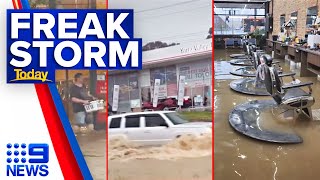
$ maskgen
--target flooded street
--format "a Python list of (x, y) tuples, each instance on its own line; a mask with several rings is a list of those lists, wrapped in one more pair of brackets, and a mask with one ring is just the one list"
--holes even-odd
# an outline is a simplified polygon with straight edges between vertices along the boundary
[(106, 178), (106, 136), (105, 131), (96, 131), (98, 132), (93, 131), (95, 132), (90, 132), (86, 134), (77, 134), (77, 139), (87, 164), (92, 175), (93, 176), (94, 180), (105, 180)]
[[(226, 59), (230, 53), (239, 53), (239, 51), (230, 51), (229, 53), (224, 50), (215, 50), (215, 84), (214, 105), (215, 117), (214, 121), (215, 145), (214, 153), (215, 161), (214, 172), (216, 180), (254, 180), (258, 179), (263, 180), (284, 180), (319, 179), (320, 173), (317, 168), (320, 164), (320, 142), (317, 137), (320, 137), (320, 121), (309, 121), (303, 118), (295, 121), (272, 116), (272, 111), (268, 111), (262, 114), (260, 119), (261, 125), (269, 129), (285, 132), (294, 132), (303, 138), (304, 143), (293, 145), (287, 145), (267, 143), (255, 140), (241, 134), (233, 130), (228, 122), (229, 112), (237, 105), (253, 100), (273, 99), (270, 97), (262, 97), (239, 94), (233, 91), (229, 88), (229, 83), (238, 77), (228, 75), (227, 71), (234, 69), (225, 62), (219, 62), (220, 59)], [(319, 94), (320, 82), (315, 78), (301, 78), (297, 73), (296, 78), (302, 81), (312, 81), (316, 84), (312, 85), (314, 98), (317, 100), (311, 109), (316, 110), (320, 108), (320, 92)], [(282, 60), (279, 60), (285, 72), (289, 71), (289, 65)], [(291, 78), (285, 78), (284, 82), (290, 82)]]
[(155, 147), (140, 147), (129, 143), (121, 139), (116, 139), (110, 140), (109, 145), (108, 157), (109, 159), (109, 180), (137, 180), (135, 179), (143, 180), (181, 180), (212, 180), (212, 134), (208, 134), (200, 137), (183, 136), (166, 145)]
[[(207, 134), (200, 137), (188, 136), (183, 136), (172, 142), (166, 145), (155, 147), (140, 147), (121, 139), (111, 139), (109, 143), (108, 157), (109, 161), (109, 172), (108, 170), (109, 180), (151, 180), (170, 180), (174, 179), (189, 180), (212, 180), (212, 134)], [(101, 131), (96, 132), (91, 132), (84, 134), (77, 134), (78, 141), (88, 166), (95, 180), (102, 180), (106, 179), (106, 139), (105, 132)]]

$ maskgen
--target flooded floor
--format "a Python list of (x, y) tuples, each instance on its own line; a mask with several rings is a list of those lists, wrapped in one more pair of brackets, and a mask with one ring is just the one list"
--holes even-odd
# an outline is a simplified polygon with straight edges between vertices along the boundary
[[(235, 68), (220, 60), (228, 58), (230, 53), (240, 53), (237, 51), (215, 50), (215, 80), (214, 109), (215, 113), (214, 126), (214, 136), (215, 140), (214, 153), (214, 173), (215, 179), (220, 180), (288, 180), (286, 179), (295, 180), (308, 179), (312, 180), (319, 179), (320, 173), (318, 169), (320, 162), (320, 121), (309, 121), (304, 118), (294, 121), (290, 120), (286, 120), (280, 116), (273, 116), (271, 111), (264, 113), (261, 120), (263, 126), (270, 129), (274, 128), (276, 131), (293, 132), (301, 136), (304, 142), (302, 144), (290, 145), (275, 144), (258, 141), (242, 135), (234, 131), (229, 124), (228, 120), (229, 112), (237, 105), (253, 100), (271, 99), (271, 97), (260, 97), (240, 94), (230, 90), (229, 83), (234, 79), (239, 78), (228, 75), (228, 71)], [(313, 81), (313, 95), (316, 100), (313, 109), (320, 109), (320, 82), (314, 77), (302, 78), (297, 73), (296, 77), (301, 81)], [(278, 59), (280, 61), (285, 73), (289, 71), (290, 66), (282, 60)], [(291, 78), (285, 78), (284, 81), (291, 82)]]

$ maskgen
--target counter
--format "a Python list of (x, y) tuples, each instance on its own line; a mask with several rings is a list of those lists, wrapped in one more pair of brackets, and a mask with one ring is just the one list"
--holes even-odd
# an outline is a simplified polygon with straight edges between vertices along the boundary
[(311, 77), (315, 76), (320, 75), (320, 50), (310, 50), (310, 49), (298, 46), (290, 45), (280, 42), (271, 40), (267, 40), (267, 51), (272, 50), (274, 51), (274, 55), (276, 59), (277, 58), (283, 59), (286, 57), (287, 59), (296, 63), (301, 63), (300, 76), (303, 77)]
[(277, 41), (269, 40), (267, 40), (267, 49), (268, 47), (267, 51), (269, 50), (274, 51), (274, 56), (275, 58), (284, 59), (286, 54), (287, 54), (288, 49), (288, 45), (285, 44), (285, 43)]

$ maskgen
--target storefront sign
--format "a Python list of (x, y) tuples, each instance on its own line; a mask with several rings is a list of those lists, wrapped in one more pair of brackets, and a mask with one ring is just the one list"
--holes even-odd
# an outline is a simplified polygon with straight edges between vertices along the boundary
[(180, 76), (179, 79), (179, 83), (178, 98), (178, 105), (181, 106), (183, 105), (183, 101), (185, 92), (184, 93), (185, 87), (185, 76)]
[(103, 81), (97, 80), (96, 85), (96, 94), (106, 94), (107, 89), (106, 86), (106, 81)]
[(162, 99), (167, 97), (167, 86), (165, 85), (161, 85), (159, 86), (158, 99)]
[(160, 79), (155, 79), (154, 87), (153, 94), (154, 92), (153, 97), (153, 107), (157, 107), (159, 95), (160, 81)]
[(103, 75), (100, 74), (98, 75), (97, 76), (97, 80), (100, 81), (105, 81), (106, 79), (106, 75), (102, 74)]
[(112, 111), (116, 111), (118, 110), (119, 96), (119, 85), (114, 85), (113, 94), (113, 98)]
[(135, 99), (137, 100), (132, 100), (130, 101), (131, 107), (132, 108), (140, 108), (141, 106), (141, 104), (140, 99)]
[(211, 82), (212, 74), (212, 70), (211, 61), (210, 61), (204, 60), (206, 61), (203, 61), (195, 63), (185, 63), (178, 66), (179, 74), (180, 75), (185, 76), (185, 80), (188, 85), (188, 86), (193, 87), (201, 86), (205, 85), (209, 85)]
[(204, 44), (199, 44), (192, 46), (188, 47), (184, 47), (180, 48), (180, 52), (183, 54), (187, 54), (192, 53), (202, 52), (212, 50), (212, 43), (208, 44), (210, 43), (206, 43)]
[(106, 94), (107, 89), (106, 88), (106, 80), (105, 75), (97, 75), (96, 90), (96, 94)]
[[(158, 98), (159, 99), (164, 99), (168, 97), (169, 96), (167, 92), (167, 85), (159, 85)], [(151, 96), (152, 99), (154, 95), (153, 87), (154, 89), (154, 86), (150, 88)], [(173, 94), (175, 95), (178, 93)]]

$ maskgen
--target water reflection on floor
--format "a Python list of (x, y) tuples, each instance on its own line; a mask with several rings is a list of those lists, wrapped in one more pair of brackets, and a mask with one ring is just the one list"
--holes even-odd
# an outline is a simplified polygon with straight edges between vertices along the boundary
[[(228, 123), (228, 115), (234, 106), (248, 101), (255, 100), (270, 99), (270, 97), (259, 97), (240, 94), (230, 90), (229, 83), (232, 81), (229, 75), (227, 75), (227, 70), (231, 69), (223, 59), (228, 58), (228, 53), (240, 53), (236, 51), (215, 50), (215, 69), (214, 102), (215, 120), (214, 124), (215, 144), (214, 149), (215, 165), (214, 167), (215, 179), (220, 180), (240, 180), (244, 179), (249, 180), (284, 180), (319, 179), (320, 173), (318, 167), (320, 164), (320, 121), (308, 121), (303, 118), (297, 121), (287, 120), (283, 118), (279, 118), (274, 119), (271, 112), (262, 115), (261, 123), (267, 128), (273, 128), (278, 131), (284, 130), (297, 133), (303, 138), (304, 143), (295, 145), (283, 145), (260, 142), (241, 135), (233, 130)], [(319, 94), (320, 82), (314, 78), (302, 78), (297, 75), (297, 78), (302, 81), (312, 81), (315, 83), (313, 87), (314, 92), (313, 96), (317, 99), (313, 109), (320, 109), (320, 92)], [(282, 62), (281, 64), (286, 72), (290, 69), (289, 65), (282, 60), (278, 60)], [(291, 78), (285, 78), (283, 81), (290, 82)]]

